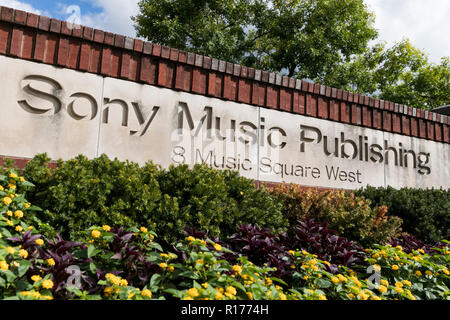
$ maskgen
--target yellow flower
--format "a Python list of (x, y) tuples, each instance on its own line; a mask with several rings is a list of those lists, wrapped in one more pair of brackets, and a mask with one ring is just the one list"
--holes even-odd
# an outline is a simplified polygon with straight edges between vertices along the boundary
[(165, 268), (169, 267), (168, 266), (167, 263), (160, 263), (159, 266), (164, 269)]
[(422, 275), (421, 271), (417, 270), (416, 272), (415, 270), (415, 275), (420, 276), (418, 277), (422, 276)]
[(46, 281), (45, 279), (42, 283), (42, 287), (46, 289), (50, 289), (53, 288), (54, 284), (53, 281), (52, 281), (48, 279)]
[(53, 258), (50, 258), (46, 260), (47, 264), (51, 266), (54, 266), (55, 264), (55, 262)]
[(165, 253), (160, 253), (160, 257), (165, 258), (169, 258), (169, 255)]
[(126, 279), (122, 279), (119, 281), (119, 285), (124, 287), (128, 286), (128, 283)]
[(422, 249), (421, 249), (416, 250), (420, 253), (425, 254), (424, 250)]
[(381, 272), (381, 267), (379, 265), (375, 264), (374, 266), (373, 264), (373, 268), (374, 270), (379, 272), (380, 270)]
[(235, 272), (240, 274), (242, 271), (242, 267), (238, 265), (234, 265), (232, 268), (233, 272), (234, 270)]
[(382, 285), (387, 286), (389, 285), (389, 282), (387, 280), (383, 279), (381, 279), (380, 282)]
[(195, 238), (192, 236), (190, 236), (186, 238), (187, 240), (191, 242), (195, 241)]
[(11, 247), (7, 247), (6, 249), (9, 254), (13, 254), (17, 251), (15, 249)]
[(21, 218), (22, 218), (24, 214), (23, 211), (19, 210), (16, 210), (14, 213), (15, 216), (20, 219)]
[(38, 275), (33, 275), (31, 278), (31, 279), (33, 282), (37, 282), (43, 279), (42, 278), (42, 277)]
[(371, 300), (381, 300), (381, 298), (377, 296), (373, 296), (372, 295)]
[(347, 295), (349, 296), (348, 297), (352, 299), (356, 298), (355, 297), (355, 295), (351, 293)]
[(13, 200), (9, 197), (4, 197), (3, 200), (2, 200), (5, 205), (9, 205), (12, 201)]
[(410, 286), (413, 284), (411, 282), (407, 280), (404, 280), (402, 281), (404, 285), (405, 284), (406, 286)]
[(215, 250), (220, 251), (222, 250), (222, 246), (219, 244), (215, 243), (214, 246)]
[(287, 252), (291, 255), (294, 255), (295, 253), (295, 251), (291, 250), (290, 250)]
[(104, 290), (105, 295), (109, 295), (112, 294), (112, 288), (110, 287), (106, 287)]
[(20, 249), (19, 251), (19, 255), (25, 259), (27, 258), (29, 254), (27, 250), (23, 249)]
[(397, 250), (401, 251), (404, 249), (399, 245), (395, 247)]
[(237, 291), (236, 290), (233, 286), (228, 286), (226, 289), (226, 293), (228, 293), (228, 294), (233, 296), (236, 295)]
[(208, 283), (204, 282), (206, 283), (204, 283), (200, 285), (206, 289), (208, 287)]
[(112, 228), (108, 225), (103, 225), (102, 228), (104, 231), (109, 232), (111, 229)]
[(0, 269), (4, 271), (7, 271), (9, 268), (9, 266), (7, 262), (3, 260), (1, 261), (0, 262)]
[(402, 288), (403, 287), (403, 283), (401, 282), (396, 282), (395, 285), (395, 287)]
[(370, 297), (363, 292), (361, 290), (358, 294), (359, 297), (361, 298), (359, 299), (366, 300)]
[(398, 293), (403, 293), (403, 289), (400, 287), (395, 287), (394, 290)]
[(187, 293), (189, 296), (194, 297), (194, 298), (199, 296), (199, 293), (197, 289), (196, 288), (192, 288), (188, 290)]
[(449, 275), (450, 273), (447, 269), (443, 269), (442, 272), (447, 275)]
[(199, 260), (196, 260), (195, 264), (202, 264), (203, 266), (204, 262), (202, 259), (197, 259)]
[(16, 231), (20, 232), (24, 230), (23, 229), (21, 226), (16, 226), (15, 228), (15, 232)]
[(327, 300), (326, 296), (322, 294), (320, 295), (319, 296), (319, 300)]
[(145, 289), (143, 291), (142, 289), (141, 295), (146, 297), (151, 298), (152, 296), (152, 292), (150, 290), (146, 289)]
[(149, 230), (145, 227), (140, 227), (140, 231), (144, 233), (147, 233), (148, 231)]
[(341, 274), (338, 274), (337, 276), (340, 281), (342, 282), (346, 282), (347, 280), (347, 278)]
[(21, 182), (26, 182), (25, 178), (21, 176), (19, 179)]
[(17, 174), (13, 173), (10, 173), (9, 176), (10, 178), (14, 179), (18, 177)]
[(11, 220), (7, 220), (6, 222), (9, 226), (13, 226), (14, 224)]
[(332, 275), (331, 280), (333, 283), (338, 284), (340, 282), (339, 278), (338, 278), (334, 276), (333, 277)]
[(382, 293), (388, 292), (387, 291), (387, 287), (383, 285), (380, 285), (378, 288), (378, 290)]
[(174, 271), (174, 267), (172, 266), (168, 266), (167, 270), (170, 272), (173, 272)]
[(391, 269), (392, 267), (392, 270), (398, 270), (399, 268), (399, 266), (397, 265), (392, 265)]
[(35, 242), (36, 244), (42, 246), (44, 243), (45, 242), (41, 239), (36, 239)]
[(426, 271), (425, 272), (426, 275), (430, 275), (430, 276), (434, 274), (430, 271), (428, 270)]
[(93, 230), (92, 230), (91, 234), (93, 238), (99, 238), (101, 236), (101, 232), (99, 230), (95, 229)]
[(13, 212), (9, 210), (6, 212), (6, 215), (12, 217), (13, 216)]
[(217, 292), (215, 295), (215, 299), (220, 300), (224, 299), (223, 298), (223, 294), (221, 292)]

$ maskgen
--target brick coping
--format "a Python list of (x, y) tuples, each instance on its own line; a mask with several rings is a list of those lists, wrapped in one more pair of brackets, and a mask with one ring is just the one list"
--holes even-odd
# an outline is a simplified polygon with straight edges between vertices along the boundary
[(450, 117), (443, 115), (326, 86), (236, 64), (197, 54), (176, 49), (145, 41), (84, 26), (79, 26), (71, 29), (68, 22), (0, 6), (0, 54), (12, 57), (100, 75), (212, 97), (272, 109), (399, 134), (450, 144)]

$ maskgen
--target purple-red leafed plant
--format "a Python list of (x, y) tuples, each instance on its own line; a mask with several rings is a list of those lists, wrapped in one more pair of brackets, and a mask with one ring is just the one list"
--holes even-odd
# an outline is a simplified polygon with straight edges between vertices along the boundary
[[(47, 241), (45, 249), (36, 243), (36, 239), (42, 239), (42, 235), (32, 235), (31, 231), (27, 231), (20, 237), (9, 238), (8, 240), (15, 242), (29, 253), (28, 260), (32, 262), (32, 265), (26, 274), (27, 276), (38, 275), (44, 275), (51, 274), (50, 278), (54, 284), (52, 291), (55, 298), (68, 298), (68, 291), (65, 290), (70, 284), (68, 280), (74, 274), (70, 271), (70, 267), (76, 267), (80, 272), (79, 277), (81, 288), (79, 289), (90, 291), (96, 287), (96, 281), (85, 274), (82, 268), (92, 261), (92, 259), (83, 259), (73, 254), (76, 249), (83, 250), (87, 248), (80, 242), (64, 241), (58, 234), (53, 241)], [(44, 260), (44, 263), (39, 263), (38, 259)]]
[(230, 244), (233, 250), (238, 253), (248, 257), (249, 260), (258, 265), (262, 265), (266, 264), (270, 267), (276, 267), (275, 276), (283, 278), (292, 273), (290, 266), (292, 263), (290, 255), (287, 251), (288, 251), (278, 237), (271, 232), (271, 230), (266, 228), (262, 229), (252, 225), (239, 225), (239, 232), (232, 235), (229, 239)]
[(365, 253), (363, 249), (353, 242), (341, 237), (337, 236), (335, 231), (327, 228), (326, 222), (319, 223), (311, 219), (305, 219), (298, 221), (297, 225), (292, 228), (292, 232), (289, 236), (283, 235), (282, 238), (288, 249), (295, 249), (304, 250), (310, 253), (317, 255), (319, 259), (330, 262), (329, 271), (333, 273), (337, 272), (337, 265), (342, 265), (350, 267), (356, 264), (364, 264)]
[(428, 244), (420, 240), (416, 237), (406, 233), (404, 233), (397, 237), (391, 237), (390, 245), (395, 246), (401, 246), (406, 253), (410, 253), (414, 250), (422, 249), (428, 254), (435, 252), (434, 248), (442, 248), (448, 246), (448, 244), (441, 242), (435, 243), (434, 245)]

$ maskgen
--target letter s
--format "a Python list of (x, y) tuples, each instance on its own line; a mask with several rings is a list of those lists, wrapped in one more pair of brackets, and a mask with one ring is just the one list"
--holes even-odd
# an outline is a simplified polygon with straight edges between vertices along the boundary
[(43, 114), (53, 109), (55, 115), (61, 110), (62, 104), (61, 100), (55, 95), (59, 95), (62, 90), (62, 86), (56, 81), (50, 78), (42, 76), (36, 75), (31, 75), (24, 78), (23, 81), (32, 81), (42, 82), (47, 84), (51, 86), (51, 93), (42, 91), (32, 87), (30, 82), (29, 82), (22, 88), (25, 93), (29, 95), (46, 101), (51, 103), (53, 105), (42, 107), (32, 106), (26, 99), (20, 100), (19, 99), (18, 104), (26, 111), (35, 114)]

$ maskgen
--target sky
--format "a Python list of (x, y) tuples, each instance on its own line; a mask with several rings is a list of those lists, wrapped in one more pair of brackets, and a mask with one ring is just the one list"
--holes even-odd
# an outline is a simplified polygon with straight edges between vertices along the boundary
[[(379, 40), (386, 41), (389, 46), (405, 38), (409, 38), (414, 46), (424, 51), (429, 57), (431, 62), (439, 63), (442, 56), (450, 56), (450, 0), (365, 0), (365, 2), (376, 15), (376, 21), (375, 25), (379, 32)], [(130, 18), (138, 13), (137, 0), (0, 0), (0, 5), (7, 6), (52, 17), (63, 20), (67, 20), (107, 31), (134, 37), (136, 36), (133, 24)]]

